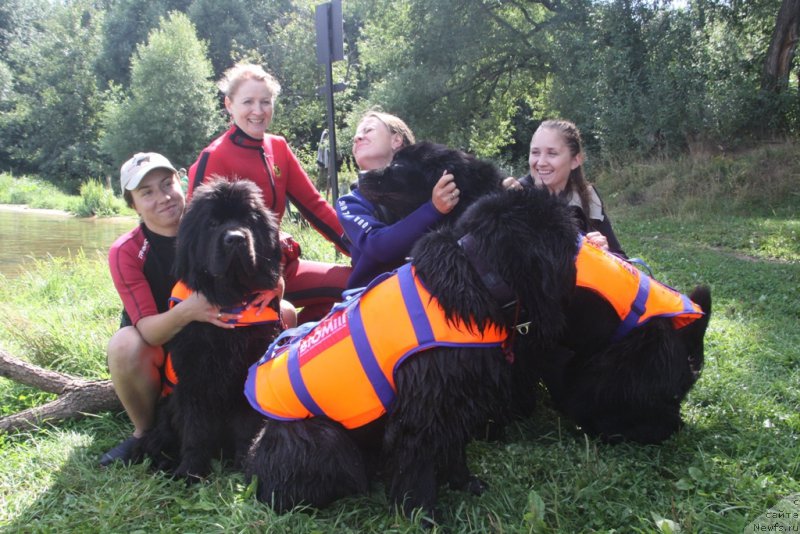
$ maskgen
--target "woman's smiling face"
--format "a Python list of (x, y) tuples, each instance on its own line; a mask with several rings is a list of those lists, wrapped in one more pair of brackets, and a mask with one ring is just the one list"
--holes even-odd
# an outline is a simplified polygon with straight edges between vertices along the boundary
[(260, 140), (270, 125), (273, 114), (274, 98), (265, 82), (257, 79), (248, 79), (241, 83), (233, 94), (225, 97), (225, 105), (235, 124), (248, 135)]
[(583, 153), (573, 155), (562, 134), (556, 129), (539, 127), (533, 136), (530, 145), (529, 162), (530, 172), (536, 183), (545, 187), (553, 193), (559, 193), (564, 190), (567, 184), (571, 171), (581, 165), (583, 160)]

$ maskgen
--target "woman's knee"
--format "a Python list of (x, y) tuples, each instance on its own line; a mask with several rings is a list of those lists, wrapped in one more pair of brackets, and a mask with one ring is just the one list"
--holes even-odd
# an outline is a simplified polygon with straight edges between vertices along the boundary
[(163, 361), (163, 352), (161, 347), (152, 347), (145, 342), (136, 328), (132, 326), (122, 328), (115, 333), (110, 340), (107, 350), (108, 364), (111, 371), (120, 371), (124, 372), (142, 368), (161, 365)]

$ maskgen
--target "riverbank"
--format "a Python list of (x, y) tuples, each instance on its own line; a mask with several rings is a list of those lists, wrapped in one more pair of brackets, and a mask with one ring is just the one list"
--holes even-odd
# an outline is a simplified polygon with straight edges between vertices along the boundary
[(0, 211), (11, 212), (20, 212), (52, 216), (74, 217), (75, 215), (64, 210), (40, 208), (32, 208), (24, 204), (0, 204)]
[(113, 191), (97, 181), (90, 179), (81, 185), (79, 195), (66, 194), (53, 185), (31, 176), (13, 176), (7, 173), (0, 173), (0, 204), (11, 205), (23, 205), (33, 209), (59, 210), (82, 216), (101, 215), (99, 216), (129, 215), (133, 213), (126, 205), (123, 199), (116, 196)]
[(123, 214), (103, 217), (95, 215), (88, 217), (82, 217), (68, 211), (57, 209), (32, 207), (25, 204), (0, 204), (0, 211), (25, 213), (38, 215), (51, 216), (59, 216), (67, 218), (76, 218), (84, 220), (105, 221), (131, 221), (135, 223), (139, 218), (135, 215)]

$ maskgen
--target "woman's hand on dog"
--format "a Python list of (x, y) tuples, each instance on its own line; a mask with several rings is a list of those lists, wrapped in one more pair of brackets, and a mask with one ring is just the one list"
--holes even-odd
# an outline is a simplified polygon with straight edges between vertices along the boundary
[(283, 298), (285, 290), (285, 280), (281, 275), (275, 288), (261, 291), (257, 295), (255, 299), (247, 306), (249, 310), (257, 307), (256, 316), (260, 315), (269, 305), (272, 301), (276, 299), (280, 302)]
[(454, 180), (454, 176), (445, 170), (442, 176), (433, 188), (432, 197), (432, 202), (435, 208), (442, 214), (446, 214), (453, 210), (458, 203), (460, 192)]
[(609, 247), (607, 239), (602, 233), (595, 231), (586, 233), (586, 238), (588, 242), (599, 248), (603, 250), (609, 250)]
[(183, 306), (186, 316), (189, 320), (186, 324), (191, 321), (206, 322), (210, 323), (222, 328), (229, 329), (235, 328), (235, 324), (231, 324), (226, 322), (240, 318), (240, 314), (223, 313), (219, 307), (210, 303), (202, 293), (198, 292), (194, 292), (185, 300), (181, 302), (178, 306)]

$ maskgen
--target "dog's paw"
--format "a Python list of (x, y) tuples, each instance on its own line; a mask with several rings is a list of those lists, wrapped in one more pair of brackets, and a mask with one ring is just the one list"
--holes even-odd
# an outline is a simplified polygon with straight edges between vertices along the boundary
[(450, 487), (454, 490), (464, 491), (476, 496), (482, 495), (488, 488), (488, 484), (477, 477), (471, 474), (464, 483), (457, 484), (451, 482)]
[(172, 472), (173, 478), (185, 480), (187, 486), (204, 481), (210, 472), (210, 468), (205, 468), (188, 463), (184, 461)]

